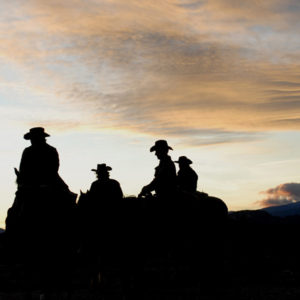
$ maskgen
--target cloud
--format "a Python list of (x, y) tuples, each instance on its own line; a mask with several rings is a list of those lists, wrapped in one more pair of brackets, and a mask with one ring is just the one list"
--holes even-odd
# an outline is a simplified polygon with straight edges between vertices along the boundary
[[(180, 139), (180, 142), (177, 144), (192, 146), (200, 146), (220, 144), (228, 143), (232, 143), (249, 142), (254, 140), (258, 140), (264, 137), (264, 135), (260, 133), (256, 132), (249, 132), (241, 131), (243, 132), (235, 131), (227, 131), (220, 129), (193, 129), (178, 127), (179, 128), (173, 127), (170, 129), (166, 129), (156, 128), (156, 135), (163, 137), (165, 136), (172, 137), (176, 137)], [(155, 132), (155, 130), (151, 128), (151, 132)]]
[(296, 202), (300, 201), (300, 183), (283, 183), (285, 184), (281, 184), (274, 188), (271, 188), (265, 191), (261, 192), (262, 194), (266, 195), (266, 198), (258, 202), (258, 204), (262, 207), (275, 206), (287, 204)]
[[(189, 136), (189, 144), (221, 143), (250, 140), (261, 137), (259, 131), (300, 129), (299, 117), (294, 113), (300, 102), (299, 52), (300, 44), (295, 28), (300, 10), (296, 1), (237, 2), (233, 0), (227, 1), (143, 1), (139, 0), (119, 1), (68, 0), (64, 1), (11, 0), (0, 13), (0, 60), (13, 64), (24, 75), (22, 84), (31, 87), (31, 94), (43, 90), (51, 95), (51, 108), (56, 105), (61, 113), (48, 120), (50, 125), (65, 118), (63, 111), (76, 111), (84, 113), (84, 118), (69, 120), (72, 126), (108, 127), (155, 135), (168, 134), (180, 137)], [(6, 77), (6, 72), (0, 73), (0, 77)]]

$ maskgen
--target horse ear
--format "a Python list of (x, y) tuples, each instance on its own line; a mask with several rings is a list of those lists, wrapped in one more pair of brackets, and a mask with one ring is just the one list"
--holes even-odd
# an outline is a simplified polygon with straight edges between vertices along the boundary
[(14, 168), (15, 175), (18, 176), (19, 176), (19, 172), (17, 168)]

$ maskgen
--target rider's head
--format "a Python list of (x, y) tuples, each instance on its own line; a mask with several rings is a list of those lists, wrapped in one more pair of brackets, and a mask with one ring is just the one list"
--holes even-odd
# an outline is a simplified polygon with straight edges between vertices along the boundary
[(156, 155), (158, 159), (160, 159), (164, 157), (168, 154), (168, 149), (162, 148), (163, 149), (159, 149), (155, 150), (155, 155)]
[(46, 133), (42, 127), (33, 127), (35, 128), (31, 128), (29, 132), (24, 135), (24, 139), (29, 140), (30, 140), (31, 144), (33, 145), (37, 145), (44, 144), (46, 141), (46, 137), (50, 136), (50, 135)]
[(178, 160), (174, 162), (179, 164), (179, 168), (181, 169), (184, 168), (188, 168), (193, 162), (185, 156), (180, 156)]
[(44, 137), (33, 137), (35, 138), (31, 138), (30, 141), (32, 145), (40, 145), (46, 143), (46, 138)]
[(167, 141), (163, 140), (159, 140), (155, 142), (155, 145), (150, 148), (150, 152), (156, 151), (155, 152), (155, 154), (159, 160), (167, 155), (169, 150), (173, 150), (167, 143)]
[(99, 164), (97, 165), (97, 169), (92, 169), (92, 172), (93, 170), (96, 174), (98, 179), (99, 178), (104, 179), (108, 179), (110, 175), (109, 172), (109, 171), (113, 169), (112, 168), (108, 166), (107, 167), (105, 163), (101, 164)]

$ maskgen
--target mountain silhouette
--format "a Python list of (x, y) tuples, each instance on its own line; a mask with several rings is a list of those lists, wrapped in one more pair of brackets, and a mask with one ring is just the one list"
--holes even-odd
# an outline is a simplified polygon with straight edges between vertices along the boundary
[(262, 210), (267, 212), (271, 215), (273, 216), (284, 217), (291, 216), (300, 215), (300, 202), (294, 202), (296, 203), (292, 203), (278, 206), (267, 207), (262, 209)]

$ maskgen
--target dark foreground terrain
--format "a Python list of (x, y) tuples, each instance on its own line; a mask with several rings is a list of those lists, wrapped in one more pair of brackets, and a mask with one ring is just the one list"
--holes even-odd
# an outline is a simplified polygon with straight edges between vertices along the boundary
[[(0, 299), (42, 299), (41, 294), (45, 295), (45, 299), (250, 299), (300, 299), (300, 247), (299, 238), (300, 216), (294, 216), (281, 218), (272, 216), (265, 211), (242, 211), (229, 214), (225, 222), (210, 222), (208, 216), (185, 212), (184, 218), (180, 213), (171, 218), (162, 216), (139, 221), (144, 225), (127, 238), (113, 243), (115, 249), (100, 266), (100, 276), (91, 280), (90, 260), (77, 251), (72, 251), (68, 271), (64, 270), (65, 281), (60, 287), (43, 289), (43, 278), (56, 284), (54, 279), (41, 274), (41, 266), (33, 265), (27, 262), (18, 262), (2, 249), (0, 272)], [(139, 224), (131, 223), (131, 227), (126, 227), (121, 234), (130, 229), (137, 228)], [(145, 226), (151, 220), (153, 226)], [(58, 265), (57, 274), (62, 272)], [(162, 223), (166, 219), (171, 222)]]

